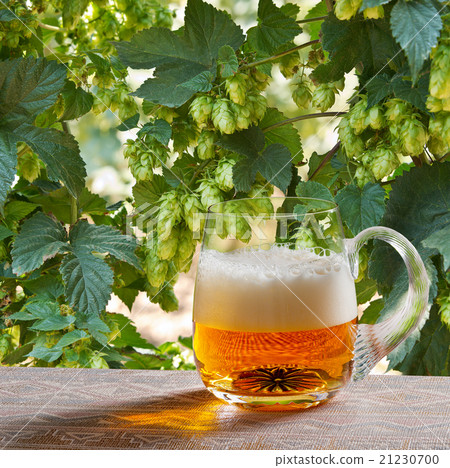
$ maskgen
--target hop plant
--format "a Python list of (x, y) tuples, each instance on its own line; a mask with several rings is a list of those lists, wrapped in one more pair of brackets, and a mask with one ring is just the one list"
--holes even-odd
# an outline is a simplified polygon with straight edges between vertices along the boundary
[(39, 177), (41, 165), (38, 157), (28, 146), (25, 152), (22, 153), (18, 159), (18, 170), (22, 177), (31, 183)]
[(190, 106), (190, 113), (194, 121), (195, 121), (199, 128), (203, 128), (207, 125), (208, 121), (211, 117), (214, 103), (212, 98), (213, 97), (202, 95), (195, 98), (192, 102)]
[(199, 158), (203, 160), (210, 159), (214, 158), (215, 154), (214, 139), (214, 132), (207, 131), (203, 130), (198, 139), (197, 146), (197, 154)]
[(212, 111), (212, 120), (215, 127), (219, 131), (224, 134), (231, 134), (235, 132), (236, 128), (236, 122), (231, 107), (231, 102), (227, 99), (219, 98), (215, 100)]
[(223, 158), (225, 159), (221, 159), (215, 171), (215, 180), (219, 188), (225, 192), (230, 190), (234, 187), (233, 180), (233, 167), (236, 163), (236, 161), (229, 159)]
[(165, 260), (161, 260), (158, 256), (156, 252), (156, 248), (152, 248), (151, 250), (147, 251), (144, 262), (143, 267), (144, 271), (149, 282), (152, 287), (158, 288), (163, 285), (168, 271), (169, 266), (169, 262)]
[(247, 94), (247, 102), (246, 104), (250, 110), (253, 122), (256, 123), (260, 121), (264, 117), (267, 107), (267, 102), (264, 96), (257, 94)]
[(392, 149), (384, 146), (380, 146), (373, 150), (367, 152), (365, 156), (363, 156), (362, 161), (370, 169), (377, 180), (380, 180), (389, 175), (398, 167), (400, 163), (398, 158)]
[(4, 334), (0, 334), (0, 362), (2, 361), (4, 357), (8, 354), (11, 349), (11, 344), (12, 336), (8, 333), (2, 333)]
[(224, 197), (223, 193), (218, 186), (215, 180), (203, 180), (200, 184), (197, 190), (200, 194), (200, 199), (202, 204), (205, 211), (213, 204), (220, 203), (224, 201)]
[(423, 151), (425, 145), (428, 139), (427, 131), (424, 125), (423, 125), (414, 114), (405, 118), (400, 131), (400, 137), (404, 154), (412, 156), (420, 155)]
[(297, 249), (312, 248), (316, 246), (316, 243), (314, 239), (314, 234), (311, 229), (304, 227), (299, 227), (294, 233), (292, 237), (295, 241), (295, 245)]
[(367, 8), (363, 11), (364, 18), (367, 19), (379, 19), (384, 17), (384, 9), (382, 5), (381, 5), (373, 7)]
[(253, 86), (248, 86), (251, 88), (255, 88), (260, 91), (264, 91), (267, 87), (269, 83), (269, 79), (270, 77), (256, 68), (251, 69), (251, 73), (250, 77), (252, 81)]
[(297, 51), (296, 52), (286, 55), (281, 58), (279, 66), (280, 66), (280, 71), (286, 79), (292, 78), (298, 71), (299, 66), (300, 62), (300, 57)]
[(246, 95), (248, 87), (248, 76), (240, 73), (237, 73), (231, 77), (227, 78), (225, 82), (225, 87), (228, 94), (232, 102), (239, 105), (244, 106), (246, 101)]
[(450, 145), (450, 112), (439, 112), (433, 117), (435, 118), (430, 118), (429, 125), (428, 129), (431, 136), (442, 141), (443, 145), (447, 148), (447, 152)]
[(354, 16), (355, 16), (362, 4), (362, 0), (336, 0), (335, 5), (335, 13), (337, 18), (341, 20), (348, 20)]
[(181, 220), (182, 212), (182, 208), (179, 201), (178, 191), (172, 190), (163, 194), (158, 201), (160, 208), (157, 219), (157, 227), (158, 239), (161, 241), (167, 240), (170, 235), (175, 224)]
[(368, 114), (366, 110), (367, 104), (367, 97), (364, 95), (353, 107), (350, 112), (349, 117), (349, 124), (353, 129), (355, 134), (358, 135), (362, 133), (366, 129), (370, 122)]
[(178, 244), (179, 238), (178, 240), (179, 230), (174, 226), (170, 235), (167, 239), (158, 241), (157, 244), (157, 248), (156, 252), (158, 257), (162, 260), (170, 260), (174, 257), (177, 252)]
[(292, 97), (294, 101), (298, 108), (302, 109), (306, 109), (311, 105), (312, 94), (310, 90), (309, 84), (305, 81), (300, 81), (294, 89), (292, 93)]
[(324, 112), (334, 105), (335, 99), (334, 87), (326, 83), (319, 85), (314, 91), (312, 97), (312, 106), (318, 109), (322, 112)]
[(250, 226), (246, 220), (246, 215), (248, 215), (248, 205), (244, 203), (236, 203), (230, 202), (225, 204), (223, 212), (223, 233), (218, 232), (219, 237), (225, 238), (228, 235), (247, 243), (250, 240), (252, 233)]
[(352, 157), (352, 156), (357, 158), (364, 152), (365, 148), (363, 140), (359, 137), (356, 136), (354, 131), (350, 124), (348, 116), (344, 116), (341, 120), (338, 126), (338, 132), (341, 143), (348, 157)]
[(403, 100), (394, 98), (387, 101), (385, 104), (386, 109), (385, 114), (386, 119), (391, 122), (400, 122), (404, 117), (412, 112), (411, 106)]
[(358, 166), (355, 172), (355, 177), (357, 181), (357, 185), (361, 188), (363, 188), (367, 183), (372, 182), (374, 181), (374, 177), (370, 169), (363, 165), (359, 165), (361, 166)]
[(182, 229), (181, 227), (179, 234), (178, 242), (178, 246), (175, 258), (175, 265), (178, 271), (188, 271), (191, 263), (194, 252), (195, 252), (196, 242), (193, 238), (193, 232), (189, 229)]
[(429, 90), (432, 97), (443, 100), (450, 100), (450, 48), (447, 40), (443, 40), (438, 46), (434, 54), (431, 65)]
[(200, 234), (203, 230), (204, 222), (204, 215), (205, 210), (200, 200), (198, 195), (194, 193), (188, 193), (182, 197), (181, 201), (183, 208), (183, 217), (185, 221), (191, 232), (196, 233), (200, 231)]
[(236, 126), (236, 130), (244, 130), (248, 128), (252, 123), (252, 116), (251, 111), (248, 107), (237, 104), (231, 101), (231, 108), (235, 118)]
[(378, 130), (386, 126), (386, 120), (384, 116), (383, 110), (381, 106), (373, 106), (367, 110), (366, 114), (366, 118), (365, 125), (370, 127), (375, 130)]

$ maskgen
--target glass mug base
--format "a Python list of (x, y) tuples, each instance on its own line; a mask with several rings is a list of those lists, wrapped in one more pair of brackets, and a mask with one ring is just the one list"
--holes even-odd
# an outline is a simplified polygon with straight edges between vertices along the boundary
[(304, 409), (320, 405), (326, 402), (336, 394), (350, 379), (352, 363), (348, 363), (345, 374), (339, 379), (332, 379), (326, 372), (319, 369), (311, 369), (288, 366), (283, 366), (259, 368), (253, 368), (233, 373), (225, 377), (210, 374), (200, 371), (203, 382), (208, 390), (218, 398), (225, 402), (242, 408), (263, 411), (288, 411)]

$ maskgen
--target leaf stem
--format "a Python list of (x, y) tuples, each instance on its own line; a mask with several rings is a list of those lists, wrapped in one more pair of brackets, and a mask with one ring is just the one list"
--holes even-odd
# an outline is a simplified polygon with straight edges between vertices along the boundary
[(320, 16), (322, 17), (317, 17), (306, 19), (298, 20), (297, 23), (300, 24), (309, 23), (319, 21), (321, 21), (327, 18), (327, 16)]
[(333, 0), (325, 0), (326, 5), (328, 13), (329, 11), (330, 13), (333, 9)]
[(320, 171), (333, 156), (338, 150), (340, 146), (340, 141), (338, 141), (334, 147), (330, 150), (324, 158), (308, 180), (312, 180)]
[(60, 28), (56, 26), (51, 25), (40, 22), (38, 22), (38, 26), (44, 29), (56, 32), (62, 32), (66, 30), (64, 28)]
[(302, 44), (290, 49), (283, 52), (264, 59), (259, 60), (251, 63), (242, 65), (239, 70), (241, 70), (261, 65), (265, 63), (267, 63), (277, 59), (290, 54), (298, 50), (302, 49), (319, 42), (318, 38), (317, 40), (310, 41), (306, 43)]
[(324, 112), (322, 113), (308, 114), (291, 118), (274, 124), (270, 126), (263, 129), (264, 132), (266, 132), (287, 124), (299, 121), (322, 117), (336, 117), (346, 115), (346, 112)]
[(73, 225), (75, 224), (78, 218), (78, 209), (77, 202), (76, 198), (71, 195), (70, 196), (70, 224)]

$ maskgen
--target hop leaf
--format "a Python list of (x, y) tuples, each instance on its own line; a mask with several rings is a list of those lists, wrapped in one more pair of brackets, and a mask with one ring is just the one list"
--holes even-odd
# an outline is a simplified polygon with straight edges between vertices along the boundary
[(236, 122), (233, 113), (231, 109), (231, 103), (228, 99), (218, 98), (214, 103), (212, 111), (212, 120), (214, 125), (221, 133), (226, 134), (232, 134), (236, 129)]

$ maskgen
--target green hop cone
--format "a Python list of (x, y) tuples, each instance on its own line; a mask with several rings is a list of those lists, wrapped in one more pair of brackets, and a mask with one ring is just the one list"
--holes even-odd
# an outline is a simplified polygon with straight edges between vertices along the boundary
[(450, 145), (450, 112), (440, 112), (435, 114), (434, 118), (430, 118), (429, 125), (429, 133), (433, 136), (442, 140), (447, 147), (447, 152)]
[(425, 126), (413, 115), (407, 117), (403, 122), (400, 133), (400, 137), (402, 144), (403, 153), (406, 155), (413, 156), (420, 155), (423, 151), (426, 143), (428, 139), (428, 135)]
[(341, 143), (348, 157), (354, 157), (358, 158), (364, 152), (365, 148), (363, 140), (355, 135), (354, 129), (350, 126), (349, 117), (345, 115), (341, 120), (338, 126), (338, 132)]
[(247, 94), (247, 101), (246, 106), (250, 109), (252, 121), (255, 123), (259, 122), (264, 116), (266, 112), (267, 106), (267, 101), (265, 97), (259, 94)]
[(228, 159), (221, 159), (215, 171), (215, 180), (219, 188), (225, 192), (230, 190), (234, 187), (233, 180), (233, 167), (236, 163), (236, 161)]
[(190, 229), (181, 229), (179, 239), (178, 246), (175, 263), (178, 270), (182, 271), (186, 271), (186, 268), (190, 265), (194, 251), (195, 253), (196, 242), (193, 237), (193, 234)]
[(350, 125), (353, 129), (355, 134), (358, 135), (362, 133), (366, 129), (369, 124), (368, 113), (366, 110), (367, 102), (367, 98), (368, 97), (364, 96), (354, 105), (349, 114), (349, 121)]
[(273, 192), (273, 186), (267, 184), (254, 184), (251, 189), (248, 193), (248, 197), (254, 200), (248, 200), (248, 202), (253, 209), (256, 215), (272, 215), (274, 211), (273, 205), (269, 198)]
[(98, 369), (109, 369), (109, 367), (107, 363), (100, 353), (97, 351), (91, 350), (89, 354), (88, 360), (90, 369), (91, 368)]
[(163, 240), (158, 240), (157, 245), (157, 250), (156, 252), (158, 257), (162, 260), (171, 260), (175, 255), (177, 251), (179, 238), (179, 230), (175, 226), (172, 230), (170, 235), (167, 239)]
[(168, 107), (162, 106), (155, 110), (155, 117), (158, 119), (165, 120), (167, 123), (172, 124), (174, 119), (179, 116), (174, 109)]
[(312, 97), (312, 106), (318, 109), (322, 112), (324, 112), (334, 105), (335, 101), (335, 94), (332, 86), (328, 84), (320, 84), (314, 91)]
[(314, 239), (314, 233), (310, 229), (303, 227), (299, 227), (292, 236), (295, 241), (295, 245), (297, 249), (313, 248), (317, 245)]
[(223, 232), (216, 231), (220, 238), (224, 238), (228, 235), (247, 243), (250, 240), (252, 232), (250, 227), (245, 217), (253, 213), (249, 213), (249, 208), (246, 204), (230, 202), (224, 205), (223, 216)]
[(177, 191), (172, 190), (172, 191), (167, 192), (160, 197), (159, 202), (160, 208), (157, 219), (157, 231), (159, 240), (162, 241), (167, 240), (170, 235), (175, 224), (181, 220), (182, 208), (179, 202)]
[(359, 282), (363, 280), (366, 276), (366, 272), (368, 267), (369, 260), (369, 256), (367, 252), (366, 248), (361, 248), (358, 253), (359, 258), (358, 259), (358, 276), (355, 282)]
[(148, 154), (143, 153), (141, 156), (142, 157), (130, 159), (128, 165), (131, 172), (136, 181), (145, 180), (151, 180), (153, 176), (152, 163), (151, 159)]
[(225, 82), (225, 87), (231, 101), (242, 106), (245, 105), (246, 99), (246, 95), (248, 87), (248, 76), (240, 73), (237, 73), (231, 77), (227, 78)]
[(362, 0), (336, 0), (335, 5), (335, 11), (336, 17), (340, 20), (348, 20), (357, 14), (359, 9), (362, 4)]
[(169, 266), (169, 262), (165, 260), (161, 260), (157, 255), (154, 248), (147, 252), (146, 256), (144, 260), (143, 268), (145, 272), (147, 279), (152, 287), (158, 288), (162, 286), (165, 280), (168, 270)]
[(205, 211), (212, 205), (214, 204), (223, 202), (224, 200), (223, 192), (220, 189), (217, 184), (214, 180), (205, 180), (201, 182), (197, 190), (200, 194), (200, 199), (202, 204)]
[(252, 123), (252, 117), (251, 110), (247, 107), (236, 104), (233, 101), (231, 104), (231, 108), (235, 118), (236, 124), (236, 130), (244, 130), (248, 128)]
[(292, 97), (294, 101), (298, 108), (302, 109), (306, 109), (311, 105), (312, 94), (308, 85), (306, 82), (300, 82), (295, 88), (292, 93)]
[(270, 77), (256, 68), (251, 69), (251, 73), (250, 77), (253, 83), (253, 86), (249, 86), (249, 88), (255, 88), (260, 91), (264, 91), (267, 87), (269, 83), (269, 79)]
[(29, 182), (31, 183), (39, 177), (41, 168), (40, 161), (37, 155), (28, 148), (26, 152), (20, 155), (18, 159), (18, 170), (20, 175)]
[(213, 106), (213, 99), (209, 96), (202, 95), (195, 98), (192, 102), (190, 106), (190, 113), (194, 121), (195, 121), (199, 128), (203, 128), (207, 125), (208, 121), (211, 117)]
[(388, 121), (395, 122), (400, 122), (404, 117), (412, 112), (411, 106), (403, 100), (394, 98), (389, 100), (384, 104), (386, 108), (385, 116)]
[(373, 106), (366, 111), (366, 119), (365, 124), (369, 126), (374, 130), (378, 130), (386, 126), (386, 120), (384, 116), (383, 110), (381, 106)]
[[(390, 148), (384, 147), (378, 147), (370, 153), (372, 157), (370, 162), (367, 162), (370, 168), (370, 169), (377, 180), (380, 180), (389, 175), (399, 166), (400, 162), (397, 156)], [(366, 161), (362, 160), (365, 164)]]
[(442, 322), (450, 329), (450, 288), (447, 287), (440, 291), (436, 299), (436, 301), (439, 306), (440, 313)]
[(357, 181), (357, 185), (361, 188), (363, 188), (367, 183), (372, 182), (374, 181), (374, 177), (370, 169), (369, 169), (363, 165), (361, 165), (356, 169), (355, 173), (355, 177)]
[(205, 160), (214, 158), (215, 154), (215, 150), (214, 141), (215, 139), (214, 132), (206, 131), (202, 131), (198, 138), (197, 145), (197, 154), (200, 159)]
[(380, 19), (384, 17), (384, 9), (382, 5), (373, 7), (369, 8), (366, 8), (363, 12), (364, 18), (367, 19)]
[(300, 62), (300, 58), (299, 53), (296, 51), (292, 53), (284, 56), (283, 56), (280, 61), (279, 67), (282, 74), (286, 79), (292, 78), (298, 71), (299, 66)]
[(204, 231), (203, 230), (205, 219), (205, 210), (197, 194), (193, 194), (189, 193), (184, 195), (181, 200), (181, 203), (183, 207), (183, 217), (187, 225), (192, 232), (197, 234), (196, 238), (200, 238), (200, 234)]
[(443, 100), (450, 99), (450, 47), (444, 40), (437, 48), (434, 54), (431, 65), (429, 90), (431, 96)]
[(231, 108), (231, 102), (227, 99), (222, 98), (218, 98), (214, 103), (212, 111), (212, 120), (215, 127), (220, 133), (227, 134), (231, 134), (235, 132), (236, 128), (236, 123), (234, 115)]

